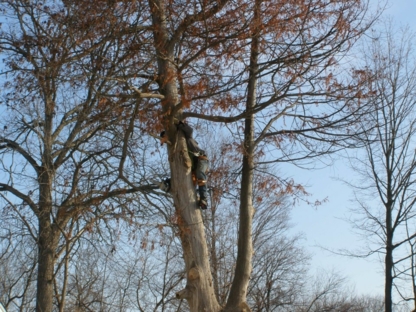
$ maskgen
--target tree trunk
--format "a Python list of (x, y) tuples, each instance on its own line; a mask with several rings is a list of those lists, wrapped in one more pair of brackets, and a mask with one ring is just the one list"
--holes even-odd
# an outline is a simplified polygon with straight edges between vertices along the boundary
[(215, 295), (210, 267), (208, 250), (207, 245), (201, 211), (197, 205), (195, 188), (192, 182), (191, 173), (191, 160), (189, 159), (185, 140), (182, 133), (178, 131), (178, 139), (175, 147), (170, 148), (170, 159), (172, 183), (172, 191), (180, 237), (182, 245), (185, 264), (187, 283), (185, 288), (176, 294), (178, 299), (187, 299), (191, 312), (200, 312), (204, 311), (211, 312), (219, 311), (220, 307), (218, 303)]
[(52, 204), (53, 178), (54, 174), (52, 152), (52, 136), (54, 109), (54, 105), (52, 89), (48, 84), (49, 81), (44, 83), (45, 97), (44, 137), (43, 141), (42, 168), (38, 174), (39, 194), (39, 207), (38, 224), (39, 228), (38, 239), (38, 268), (36, 312), (52, 312), (53, 308), (53, 298), (54, 290), (53, 286), (54, 270), (56, 250), (59, 239), (59, 233), (55, 230), (51, 220), (52, 212)]
[(44, 214), (39, 219), (38, 265), (37, 292), (36, 312), (51, 312), (53, 309), (53, 296), (54, 292), (53, 285), (53, 280), (55, 260), (55, 253), (57, 242), (54, 232), (50, 223), (48, 214)]
[(386, 268), (385, 277), (385, 312), (392, 312), (392, 290), (393, 284), (392, 271), (393, 261), (391, 248), (387, 247), (386, 249), (385, 264)]
[[(254, 160), (254, 151), (255, 147), (254, 140), (254, 113), (245, 119), (244, 142), (244, 148), (241, 185), (240, 198), (240, 211), (238, 241), (238, 246), (237, 259), (233, 282), (230, 291), (230, 293), (225, 310), (230, 312), (251, 311), (246, 302), (247, 290), (252, 268), (252, 257), (253, 253), (252, 238), (252, 224), (254, 211), (253, 206), (253, 182)], [(248, 86), (246, 110), (248, 112), (252, 111), (256, 104), (256, 92), (258, 63), (260, 27), (260, 8), (262, 0), (256, 0), (254, 10), (251, 47), (250, 70)]]
[(410, 243), (411, 257), (411, 272), (412, 289), (413, 297), (412, 299), (414, 308), (412, 312), (416, 312), (416, 276), (415, 257), (415, 247), (413, 243), (409, 242)]
[[(212, 209), (211, 216), (212, 221), (211, 222), (211, 233), (212, 233), (210, 249), (210, 256), (211, 264), (214, 289), (219, 304), (222, 304), (224, 302), (224, 298), (222, 298), (220, 294), (219, 279), (219, 264), (217, 254), (217, 238), (216, 215), (216, 211), (217, 207), (213, 207)], [(213, 206), (212, 202), (210, 206)]]
[(385, 267), (385, 312), (392, 312), (392, 299), (393, 277), (392, 275), (393, 271), (393, 239), (392, 222), (392, 218), (391, 205), (386, 205), (386, 244)]
[[(252, 197), (253, 165), (253, 160), (252, 155), (243, 155), (243, 163), (241, 189), (240, 206), (239, 231), (238, 236), (238, 248), (236, 265), (234, 277), (229, 297), (225, 311), (249, 311), (249, 309), (246, 302), (247, 290), (252, 268), (252, 257), (253, 253), (252, 240), (252, 226), (253, 214)], [(248, 125), (248, 129), (252, 129), (253, 118), (246, 120), (246, 128)]]
[(54, 271), (56, 250), (59, 239), (59, 233), (55, 230), (53, 225), (51, 222), (52, 202), (51, 198), (52, 190), (52, 184), (49, 172), (48, 174), (45, 169), (40, 175), (39, 183), (40, 187), (39, 213), (38, 220), (39, 231), (38, 238), (38, 266), (37, 291), (36, 312), (51, 312), (53, 309), (53, 296), (54, 292), (53, 285)]
[(209, 261), (208, 249), (201, 212), (197, 207), (195, 187), (192, 182), (191, 173), (191, 162), (189, 158), (185, 139), (182, 132), (176, 130), (171, 117), (179, 114), (181, 110), (177, 109), (178, 101), (177, 77), (175, 68), (172, 47), (169, 43), (169, 38), (166, 24), (165, 7), (164, 1), (154, 0), (148, 0), (151, 8), (154, 31), (154, 45), (157, 53), (158, 73), (158, 82), (161, 92), (165, 98), (162, 102), (162, 111), (169, 120), (165, 123), (166, 132), (172, 145), (169, 145), (169, 158), (171, 173), (172, 192), (175, 208), (178, 227), (183, 250), (187, 282), (186, 287), (175, 295), (179, 299), (186, 299), (192, 312), (215, 312), (221, 310), (215, 295)]

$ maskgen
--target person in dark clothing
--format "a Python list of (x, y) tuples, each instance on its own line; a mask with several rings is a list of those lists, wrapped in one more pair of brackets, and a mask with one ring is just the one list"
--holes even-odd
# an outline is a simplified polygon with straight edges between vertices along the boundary
[(193, 137), (193, 128), (188, 125), (188, 124), (183, 122), (179, 122), (177, 126), (179, 131), (180, 130), (184, 133), (187, 145), (189, 155), (192, 161), (192, 170), (195, 174), (196, 182), (198, 186), (199, 199), (199, 204), (202, 209), (207, 209), (207, 201), (208, 195), (206, 183), (207, 183), (207, 177), (206, 172), (208, 171), (209, 163), (207, 156), (205, 151), (200, 148), (198, 144)]
[[(192, 172), (195, 177), (198, 186), (199, 202), (199, 207), (202, 209), (207, 209), (207, 201), (208, 195), (206, 183), (207, 183), (207, 173), (209, 166), (209, 161), (205, 152), (205, 151), (200, 148), (198, 144), (193, 137), (193, 129), (186, 122), (179, 121), (177, 125), (178, 130), (181, 130), (184, 134), (186, 140), (189, 156), (192, 162)], [(162, 145), (164, 142), (165, 134), (164, 130), (160, 135), (162, 139)]]

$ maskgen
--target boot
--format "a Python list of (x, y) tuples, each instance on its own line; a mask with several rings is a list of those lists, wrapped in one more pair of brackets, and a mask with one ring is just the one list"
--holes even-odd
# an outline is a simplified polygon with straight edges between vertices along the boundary
[(207, 208), (207, 201), (205, 199), (201, 199), (200, 201), (199, 199), (199, 207), (204, 210), (208, 209)]

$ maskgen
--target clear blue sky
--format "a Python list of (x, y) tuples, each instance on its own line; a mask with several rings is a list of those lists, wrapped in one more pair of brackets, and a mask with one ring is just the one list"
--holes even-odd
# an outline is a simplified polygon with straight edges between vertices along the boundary
[[(347, 277), (350, 285), (354, 287), (357, 294), (376, 294), (383, 295), (384, 290), (383, 267), (377, 257), (366, 259), (353, 259), (334, 255), (321, 249), (318, 245), (331, 249), (340, 249), (344, 248), (355, 249), (359, 248), (362, 244), (357, 236), (353, 234), (350, 225), (341, 219), (349, 214), (348, 208), (352, 206), (352, 190), (335, 179), (340, 178), (348, 180), (354, 177), (348, 176), (352, 172), (339, 161), (332, 166), (321, 170), (302, 171), (294, 169), (289, 172), (297, 182), (309, 185), (308, 191), (313, 194), (310, 199), (317, 199), (328, 198), (328, 202), (316, 209), (305, 205), (296, 206), (293, 212), (292, 221), (295, 225), (293, 232), (303, 232), (305, 236), (304, 246), (313, 255), (312, 266), (312, 273), (317, 269), (334, 270)], [(416, 20), (414, 16), (416, 9), (416, 0), (390, 0), (387, 11), (382, 16), (390, 16), (396, 24), (404, 26), (408, 24), (416, 33)]]

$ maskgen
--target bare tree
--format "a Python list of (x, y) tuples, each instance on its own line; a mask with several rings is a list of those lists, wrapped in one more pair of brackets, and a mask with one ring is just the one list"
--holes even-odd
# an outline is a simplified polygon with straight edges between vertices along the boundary
[(8, 233), (10, 235), (1, 235), (0, 262), (0, 301), (8, 311), (29, 311), (34, 309), (33, 301), (34, 301), (36, 294), (35, 281), (36, 283), (36, 262), (37, 264), (36, 254), (31, 253), (30, 250), (34, 250), (36, 246), (31, 240), (29, 236), (12, 234), (8, 225), (10, 220), (6, 218), (2, 218), (2, 234)]
[(304, 312), (373, 312), (380, 311), (384, 306), (383, 298), (367, 296), (356, 296), (353, 291), (347, 287), (345, 278), (334, 272), (318, 272), (315, 277), (310, 278), (311, 282), (307, 283), (306, 287), (302, 293), (302, 299), (295, 303), (294, 307), (289, 308), (289, 311)]
[[(407, 234), (407, 226), (415, 222), (415, 189), (414, 185), (416, 176), (415, 137), (416, 125), (415, 121), (416, 107), (415, 93), (416, 81), (416, 71), (414, 49), (411, 33), (407, 31), (401, 32), (401, 36), (387, 24), (386, 30), (379, 35), (375, 36), (366, 48), (366, 66), (374, 73), (375, 80), (368, 85), (368, 90), (372, 91), (373, 95), (366, 99), (378, 107), (378, 111), (371, 116), (362, 126), (365, 134), (363, 141), (365, 145), (365, 150), (352, 159), (351, 163), (356, 172), (362, 176), (360, 183), (355, 185), (349, 184), (358, 192), (356, 197), (358, 205), (357, 211), (360, 217), (353, 220), (354, 225), (367, 239), (369, 249), (368, 254), (378, 253), (384, 255), (385, 287), (385, 312), (391, 312), (393, 308), (393, 292), (395, 288), (404, 299), (408, 296), (402, 290), (399, 280), (408, 278), (405, 274), (411, 270), (409, 259), (413, 259), (413, 251), (406, 248), (414, 239), (416, 235), (412, 226)], [(368, 129), (368, 125), (375, 125), (374, 129)], [(358, 194), (370, 196), (366, 199)], [(407, 285), (406, 289), (413, 289)]]
[[(261, 215), (268, 214), (270, 218), (274, 214), (273, 219), (279, 223), (271, 222), (267, 225), (276, 230), (276, 235), (271, 236), (267, 239), (260, 239), (254, 242), (254, 247), (256, 252), (253, 258), (253, 271), (252, 276), (248, 290), (248, 301), (252, 307), (252, 311), (279, 311), (286, 307), (293, 307), (299, 298), (304, 286), (308, 282), (306, 278), (309, 267), (309, 257), (300, 246), (301, 236), (296, 236), (290, 237), (284, 234), (287, 225), (285, 219), (280, 219), (281, 215), (280, 208), (276, 207), (267, 211), (262, 211)], [(255, 232), (259, 232), (258, 227)], [(257, 212), (254, 220), (256, 221)]]
[[(350, 98), (358, 98), (362, 96), (355, 85), (341, 83), (332, 79), (332, 74), (321, 76), (322, 69), (329, 69), (334, 56), (343, 52), (342, 39), (332, 50), (322, 51), (319, 43), (306, 42), (303, 36), (285, 43), (291, 53), (278, 55), (274, 53), (277, 48), (263, 38), (272, 34), (264, 30), (277, 25), (268, 22), (266, 11), (274, 11), (274, 4), (267, 4), (261, 0), (257, 0), (252, 7), (252, 20), (250, 24), (250, 43), (247, 79), (247, 93), (245, 101), (243, 136), (241, 140), (242, 160), (238, 246), (237, 257), (234, 277), (226, 307), (230, 311), (248, 308), (246, 302), (247, 288), (252, 268), (252, 227), (254, 211), (253, 198), (253, 183), (254, 173), (260, 163), (264, 150), (276, 149), (266, 157), (266, 164), (285, 161), (296, 162), (328, 154), (340, 148), (350, 141), (352, 136), (340, 134), (343, 130), (347, 132), (354, 127), (355, 120), (368, 113), (367, 109), (362, 110), (360, 106), (351, 106)], [(318, 110), (310, 109), (309, 103), (329, 103), (337, 98), (336, 104), (323, 114)], [(310, 62), (298, 66), (292, 63), (294, 55), (304, 55), (305, 51)], [(276, 72), (287, 70), (292, 75), (292, 80), (287, 81), (278, 74), (268, 76), (276, 66), (280, 69)], [(276, 182), (269, 183), (261, 182), (260, 185), (267, 185), (270, 194), (276, 187)], [(284, 146), (285, 141), (298, 142), (303, 148)], [(325, 87), (318, 82), (323, 77), (331, 87), (324, 91)], [(300, 32), (306, 31), (312, 25), (307, 22), (300, 27)], [(290, 126), (286, 127), (281, 125), (282, 118), (290, 121)], [(287, 183), (288, 193), (294, 194), (292, 183)], [(346, 3), (340, 5), (340, 10), (350, 8)], [(272, 57), (262, 55), (264, 51), (270, 51)], [(258, 117), (263, 110), (269, 111), (265, 116)], [(344, 37), (354, 41), (357, 38), (353, 35)], [(294, 9), (293, 14), (299, 13), (296, 6), (288, 10)], [(289, 19), (296, 29), (296, 20)], [(349, 12), (356, 18), (361, 14)], [(297, 103), (299, 98), (302, 98), (301, 103)], [(270, 309), (270, 301), (266, 305)], [(300, 91), (294, 92), (293, 87)], [(259, 82), (263, 87), (258, 88)], [(283, 179), (274, 178), (281, 182)], [(313, 91), (307, 91), (312, 87)], [(364, 28), (359, 31), (360, 35)], [(276, 14), (280, 13), (278, 8)], [(350, 31), (347, 27), (346, 32)]]
[[(7, 25), (0, 30), (0, 48), (6, 60), (2, 74), (3, 80), (2, 98), (6, 106), (2, 114), (2, 132), (0, 136), (0, 168), (1, 172), (0, 195), (4, 212), (20, 221), (26, 234), (36, 243), (37, 271), (37, 288), (36, 311), (52, 311), (54, 297), (61, 312), (65, 301), (66, 278), (62, 280), (63, 286), (54, 288), (56, 270), (66, 267), (72, 246), (85, 232), (92, 231), (98, 223), (117, 218), (129, 221), (140, 215), (137, 191), (149, 192), (156, 187), (149, 186), (141, 187), (132, 182), (142, 180), (139, 158), (144, 156), (139, 150), (140, 137), (132, 136), (139, 108), (142, 103), (138, 100), (120, 99), (115, 100), (105, 95), (122, 88), (117, 81), (117, 75), (128, 75), (128, 67), (139, 65), (134, 56), (135, 34), (121, 46), (125, 26), (122, 22), (109, 19), (105, 11), (129, 18), (129, 7), (116, 7), (109, 3), (102, 2), (101, 11), (95, 15), (88, 1), (77, 5), (67, 6), (59, 2), (27, 1), (3, 1), (0, 6)], [(62, 289), (62, 294), (54, 293), (54, 289)]]

